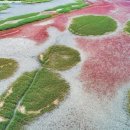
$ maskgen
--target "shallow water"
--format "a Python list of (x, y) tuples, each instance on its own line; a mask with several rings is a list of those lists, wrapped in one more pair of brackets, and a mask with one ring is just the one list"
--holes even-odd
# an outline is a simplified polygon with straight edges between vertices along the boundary
[(0, 15), (0, 19), (3, 19), (14, 16), (21, 15), (34, 12), (38, 12), (43, 11), (47, 9), (52, 8), (57, 6), (66, 4), (71, 3), (76, 1), (74, 0), (52, 0), (54, 1), (42, 3), (32, 4), (15, 3), (11, 3), (10, 6), (12, 7), (6, 10), (1, 12)]

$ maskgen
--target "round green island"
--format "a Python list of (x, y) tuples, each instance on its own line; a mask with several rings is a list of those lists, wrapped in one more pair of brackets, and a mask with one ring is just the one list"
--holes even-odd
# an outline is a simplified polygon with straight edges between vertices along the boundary
[(72, 22), (69, 27), (69, 31), (73, 33), (74, 34), (82, 36), (88, 36), (92, 35), (96, 36), (106, 34), (106, 33), (115, 31), (117, 27), (117, 25), (116, 21), (111, 18), (107, 16), (101, 16), (90, 15), (86, 16), (83, 16), (77, 17), (72, 20)]

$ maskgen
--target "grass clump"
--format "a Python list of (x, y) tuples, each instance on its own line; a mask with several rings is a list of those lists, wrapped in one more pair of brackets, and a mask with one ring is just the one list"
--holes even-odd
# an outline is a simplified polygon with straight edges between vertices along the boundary
[(90, 15), (88, 16), (83, 16), (77, 17), (73, 19), (71, 25), (69, 26), (69, 30), (74, 34), (84, 36), (95, 35), (93, 36), (102, 35), (108, 32), (112, 32), (116, 30), (117, 26), (116, 20), (115, 22), (112, 18), (111, 18), (107, 16), (98, 16)]
[(70, 68), (77, 64), (80, 60), (80, 56), (79, 52), (75, 50), (70, 48), (63, 45), (55, 45), (51, 47), (47, 50), (47, 51), (39, 56), (40, 61), (43, 65), (43, 66), (54, 69), (59, 70), (65, 70)]
[(130, 34), (130, 21), (128, 21), (124, 30), (126, 30), (124, 31)]
[(18, 65), (16, 61), (12, 59), (0, 58), (0, 80), (5, 79), (6, 79), (12, 75), (14, 74), (14, 73), (17, 69)]
[(1, 5), (0, 6), (0, 11), (6, 10), (6, 9), (10, 8), (9, 4), (3, 4)]

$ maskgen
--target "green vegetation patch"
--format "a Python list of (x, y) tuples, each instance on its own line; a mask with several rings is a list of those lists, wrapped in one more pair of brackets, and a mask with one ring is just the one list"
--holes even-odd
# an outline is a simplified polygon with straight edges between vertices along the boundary
[(23, 3), (34, 4), (32, 3), (37, 3), (48, 2), (52, 0), (19, 0), (22, 1)]
[[(31, 23), (35, 21), (43, 20), (49, 18), (53, 16), (51, 14), (41, 15), (34, 14), (34, 17), (33, 14), (29, 16), (28, 15), (30, 14), (22, 16), (25, 17), (23, 19), (19, 19), (18, 22), (14, 23), (10, 23), (12, 22), (8, 23), (5, 23), (5, 20), (3, 25), (2, 22), (4, 21), (0, 22), (1, 23), (0, 26), (0, 31), (9, 29), (18, 27), (26, 24)], [(11, 19), (15, 19), (15, 20), (19, 17), (17, 16), (18, 17), (10, 18)], [(22, 18), (23, 17), (19, 16), (20, 17)], [(13, 22), (13, 20), (9, 20), (12, 21)]]
[(65, 70), (70, 68), (77, 64), (80, 60), (80, 56), (79, 52), (71, 48), (67, 47), (63, 45), (55, 45), (51, 47), (47, 50), (47, 51), (39, 56), (40, 62), (46, 67), (58, 70)]
[(88, 5), (84, 2), (77, 2), (75, 3), (74, 3), (63, 5), (56, 7), (55, 7), (51, 9), (45, 10), (48, 11), (56, 11), (58, 13), (65, 13), (69, 12), (73, 10), (80, 9)]
[(130, 34), (130, 21), (128, 21), (124, 30), (128, 33)]
[(3, 4), (1, 5), (0, 6), (0, 11), (6, 10), (6, 9), (10, 8), (9, 4)]
[(88, 16), (83, 16), (77, 17), (73, 19), (71, 25), (69, 26), (69, 30), (74, 34), (82, 36), (97, 35), (102, 35), (108, 32), (112, 32), (116, 30), (117, 26), (116, 20), (115, 22), (112, 18), (111, 18), (107, 16), (98, 16), (90, 15)]
[(10, 22), (9, 21), (11, 22), (15, 20), (18, 20), (31, 17), (36, 16), (40, 13), (30, 13), (28, 14), (18, 16), (14, 16), (3, 20), (0, 20), (0, 25), (6, 22)]
[[(0, 130), (21, 130), (27, 123), (31, 121), (36, 117), (42, 114), (50, 111), (60, 104), (59, 103), (63, 100), (65, 96), (68, 92), (69, 86), (67, 82), (57, 73), (56, 73), (54, 69), (56, 68), (61, 69), (65, 69), (69, 68), (73, 66), (80, 60), (78, 52), (68, 47), (55, 45), (49, 48), (45, 55), (41, 54), (43, 57), (42, 61), (40, 58), (40, 60), (43, 66), (37, 70), (36, 70), (32, 72), (27, 72), (25, 73), (16, 80), (2, 96), (1, 94), (0, 103), (0, 120), (1, 118), (0, 126)], [(54, 66), (58, 64), (58, 67)], [(51, 62), (48, 60), (52, 60)], [(53, 62), (58, 62), (56, 63)]]
[[(48, 2), (52, 0), (7, 0), (8, 1), (22, 1), (20, 2), (30, 4), (37, 3)], [(5, 0), (1, 0), (1, 1), (5, 1)]]
[[(44, 68), (28, 73), (25, 73), (13, 83), (8, 91), (3, 95), (2, 94), (1, 102), (4, 102), (3, 106), (0, 110), (0, 117), (2, 117), (4, 121), (0, 123), (0, 130), (19, 130), (26, 124), (34, 118), (41, 114), (42, 114), (51, 110), (55, 108), (64, 97), (68, 91), (69, 86), (64, 79), (60, 78), (60, 75), (45, 68)], [(9, 92), (12, 91), (12, 93)]]
[(130, 114), (130, 91), (128, 91), (128, 111)]
[(0, 58), (0, 80), (5, 79), (11, 76), (12, 74), (13, 76), (13, 74), (17, 69), (18, 65), (16, 61), (12, 59)]

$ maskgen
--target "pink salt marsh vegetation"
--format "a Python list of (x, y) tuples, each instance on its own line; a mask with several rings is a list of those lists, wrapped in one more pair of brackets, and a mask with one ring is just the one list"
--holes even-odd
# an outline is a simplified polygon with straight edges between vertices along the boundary
[[(130, 6), (128, 6), (130, 2), (126, 1), (127, 2), (123, 1), (119, 0), (120, 1), (111, 1), (110, 3), (106, 2), (100, 3), (99, 6), (103, 4), (105, 4), (104, 5), (101, 10), (103, 10), (100, 12), (99, 10), (93, 14), (97, 14), (101, 15), (103, 14), (111, 17), (117, 21), (118, 23), (118, 28), (119, 30), (115, 32), (115, 34), (107, 36), (107, 35), (101, 38), (100, 37), (92, 38), (84, 38), (82, 37), (76, 38), (78, 45), (82, 50), (89, 54), (89, 57), (84, 63), (81, 70), (81, 79), (84, 83), (85, 89), (90, 89), (96, 91), (97, 94), (101, 96), (102, 95), (113, 95), (116, 90), (124, 84), (130, 81), (130, 58), (129, 60), (130, 54), (130, 36), (124, 33), (123, 29), (125, 25), (125, 24), (130, 18), (130, 13), (129, 15), (130, 10)], [(92, 6), (98, 6), (98, 3), (97, 3)], [(108, 7), (110, 8), (105, 8), (105, 6)]]

